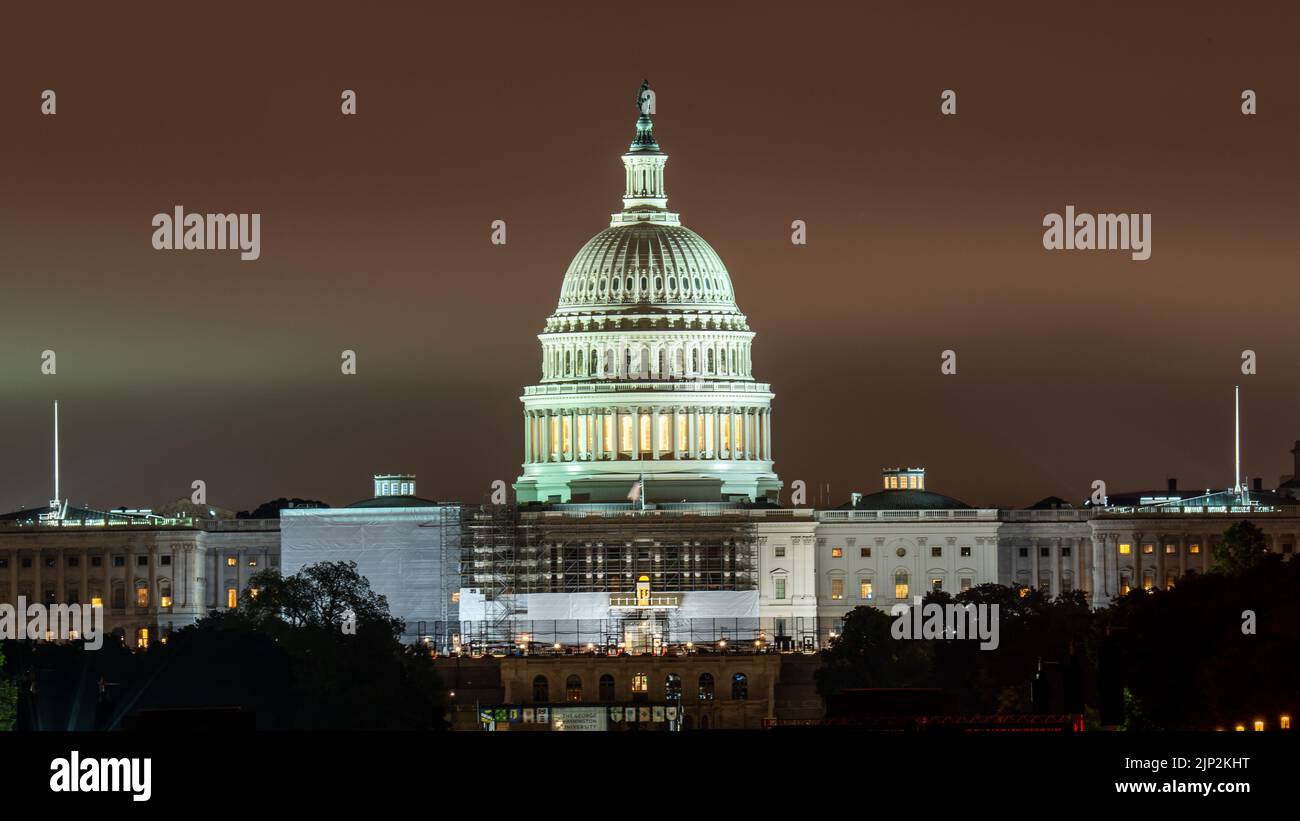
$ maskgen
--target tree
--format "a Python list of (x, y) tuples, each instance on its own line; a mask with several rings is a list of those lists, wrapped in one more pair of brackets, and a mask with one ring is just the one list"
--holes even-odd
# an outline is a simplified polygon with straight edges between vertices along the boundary
[(326, 628), (341, 632), (349, 619), (356, 626), (376, 624), (385, 627), (397, 638), (404, 630), (404, 622), (390, 615), (386, 598), (372, 590), (367, 579), (357, 572), (357, 564), (353, 561), (323, 562), (308, 566), (292, 576), (282, 576), (277, 568), (268, 569), (255, 574), (241, 598), (240, 607), (253, 622), (262, 623), (269, 619), (277, 619), (290, 626)]
[(1238, 576), (1268, 560), (1270, 553), (1266, 536), (1258, 527), (1248, 520), (1243, 520), (1232, 525), (1226, 530), (1221, 541), (1215, 545), (1213, 551), (1214, 563), (1212, 571), (1230, 576)]
[(5, 662), (4, 651), (0, 647), (0, 731), (8, 731), (13, 729), (17, 710), (17, 689), (15, 684), (4, 671)]
[(892, 617), (876, 607), (856, 607), (844, 617), (842, 633), (820, 652), (822, 664), (815, 674), (818, 691), (823, 695), (835, 694), (849, 688), (925, 686), (928, 682), (930, 665), (929, 642), (920, 639), (903, 641), (894, 639), (891, 633)]
[(241, 519), (280, 519), (280, 511), (287, 509), (314, 509), (329, 508), (328, 504), (320, 501), (295, 498), (281, 497), (261, 504), (252, 511), (239, 511), (234, 517)]

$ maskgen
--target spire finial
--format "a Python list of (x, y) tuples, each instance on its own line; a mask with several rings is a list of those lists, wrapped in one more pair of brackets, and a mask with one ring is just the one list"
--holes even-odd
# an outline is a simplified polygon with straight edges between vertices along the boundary
[(649, 115), (653, 101), (653, 93), (650, 89), (648, 79), (642, 82), (637, 94), (637, 109), (639, 113), (636, 136), (629, 150), (635, 152), (657, 152), (659, 148), (652, 131), (653, 125)]

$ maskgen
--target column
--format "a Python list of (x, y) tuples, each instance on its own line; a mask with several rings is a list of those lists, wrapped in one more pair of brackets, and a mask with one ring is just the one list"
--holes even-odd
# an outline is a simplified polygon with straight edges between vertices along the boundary
[(595, 427), (597, 415), (594, 407), (587, 410), (587, 430), (583, 442), (583, 446), (586, 453), (586, 457), (587, 461), (595, 461), (596, 458), (595, 449), (596, 436)]
[[(711, 459), (722, 459), (723, 455), (723, 408), (714, 408), (714, 450), (711, 454)], [(718, 364), (715, 359), (714, 364)]]
[(1058, 538), (1054, 540), (1054, 554), (1051, 558), (1052, 579), (1051, 582), (1051, 594), (1054, 598), (1060, 595), (1061, 591), (1062, 557), (1062, 540)]
[(765, 460), (772, 460), (771, 443), (771, 412), (770, 408), (763, 411), (763, 431), (762, 446)]
[(67, 602), (65, 582), (65, 569), (67, 561), (67, 556), (64, 550), (59, 550), (56, 554), (56, 580), (55, 603)]
[(149, 557), (148, 580), (149, 594), (148, 592), (149, 611), (153, 613), (159, 613), (159, 607), (157, 577), (157, 548), (156, 543), (150, 545), (148, 549)]
[(605, 451), (604, 434), (606, 410), (600, 408), (596, 416), (597, 425), (595, 433), (595, 449), (596, 451), (595, 460), (601, 460), (605, 459)]
[(682, 443), (679, 440), (681, 410), (680, 406), (674, 405), (672, 410), (670, 440), (672, 447), (672, 458), (677, 461), (680, 457)]
[(1040, 565), (1037, 539), (1029, 539), (1030, 555), (1032, 566), (1032, 571), (1030, 586), (1038, 590), (1040, 585), (1039, 579)]
[(569, 426), (569, 436), (568, 440), (569, 446), (568, 455), (566, 461), (573, 462), (577, 460), (577, 455), (578, 451), (577, 444), (577, 416), (575, 410), (570, 409), (565, 413)]
[(654, 405), (651, 409), (652, 418), (651, 425), (651, 451), (653, 460), (660, 460), (660, 407)]
[(631, 458), (638, 461), (641, 457), (640, 450), (640, 407), (635, 407), (630, 409), (632, 437), (631, 448)]
[(756, 421), (756, 409), (748, 408), (745, 413), (746, 436), (745, 445), (745, 459), (752, 460), (756, 458), (756, 450), (754, 441), (754, 437), (757, 426)]
[(79, 561), (80, 567), (80, 581), (79, 598), (81, 602), (90, 603), (90, 596), (88, 578), (88, 568), (90, 557), (90, 551), (86, 550), (81, 553)]
[(698, 439), (697, 434), (697, 421), (698, 413), (695, 407), (688, 407), (688, 439), (686, 453), (688, 459), (698, 459), (697, 450)]
[(1142, 552), (1143, 546), (1143, 539), (1142, 534), (1134, 532), (1132, 546), (1133, 554), (1133, 579), (1130, 586), (1134, 589), (1142, 589), (1143, 583)]
[(533, 457), (532, 450), (532, 420), (530, 411), (524, 410), (524, 460), (525, 464), (530, 463)]
[(737, 409), (733, 408), (729, 410), (731, 434), (731, 446), (730, 459), (735, 460), (740, 459), (739, 442), (737, 436), (739, 425), (740, 416)]
[(1157, 541), (1154, 547), (1156, 554), (1156, 575), (1154, 589), (1164, 589), (1165, 581), (1165, 542), (1167, 537), (1162, 534), (1157, 534)]
[(1109, 601), (1109, 591), (1106, 585), (1106, 548), (1104, 536), (1094, 535), (1091, 540), (1092, 558), (1092, 603), (1094, 607), (1105, 606)]
[(1179, 561), (1179, 582), (1181, 583), (1187, 572), (1187, 549), (1188, 541), (1185, 534), (1180, 534), (1178, 539)]

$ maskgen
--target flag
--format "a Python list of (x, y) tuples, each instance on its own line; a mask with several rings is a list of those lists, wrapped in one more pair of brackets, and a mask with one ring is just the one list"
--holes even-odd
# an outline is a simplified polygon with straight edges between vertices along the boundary
[(642, 478), (633, 484), (627, 496), (627, 497), (631, 502), (636, 503), (640, 501), (643, 491), (644, 479)]

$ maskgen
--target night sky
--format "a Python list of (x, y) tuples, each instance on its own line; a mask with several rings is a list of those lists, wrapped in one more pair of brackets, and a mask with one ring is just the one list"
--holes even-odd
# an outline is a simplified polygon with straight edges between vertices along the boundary
[[(495, 478), (514, 482), (523, 453), (520, 390), (540, 379), (540, 332), (573, 254), (622, 206), (622, 154), (635, 131), (634, 91), (645, 77), (657, 91), (656, 135), (667, 154), (668, 205), (721, 254), (756, 336), (755, 375), (773, 386), (775, 468), (785, 482), (830, 483), (832, 500), (879, 488), (881, 466), (926, 465), (930, 487), (975, 504), (1025, 505), (1050, 494), (1080, 500), (1098, 478), (1111, 488), (1227, 486), (1232, 480), (1232, 385), (1243, 384), (1244, 471), (1274, 485), (1300, 432), (1296, 240), (1300, 89), (1299, 13), (1246, 4), (1180, 4), (1150, 11), (1132, 3), (874, 4), (706, 3), (584, 4), (221, 4), (206, 15), (168, 3), (81, 4), (7, 3), (0, 32), (0, 510), (43, 504), (50, 494), (50, 399), (62, 405), (64, 491), (74, 504), (152, 506), (189, 495), (193, 479), (207, 481), (209, 503), (239, 510), (282, 495), (346, 504), (369, 495), (372, 472), (417, 472), (423, 497), (480, 501)], [(150, 218), (180, 204), (190, 210), (262, 213), (262, 258), (244, 263), (235, 252), (155, 252)], [(1087, 212), (1151, 212), (1153, 257), (1043, 250), (1042, 215), (1071, 206)], [(958, 116), (939, 116), (940, 92), (958, 92)], [(340, 375), (341, 350), (357, 350), (359, 375)], [(339, 113), (342, 89), (358, 91), (358, 116)], [(1259, 115), (1240, 114), (1242, 89), (1259, 93)], [(941, 350), (957, 351), (958, 375), (940, 375)], [(492, 220), (508, 221), (508, 245), (489, 243)], [(1244, 348), (1258, 352), (1258, 375), (1239, 374)], [(59, 113), (40, 115), (40, 92), (55, 89)], [(808, 245), (789, 243), (793, 219), (807, 221)], [(40, 374), (40, 353), (56, 351), (58, 375)]]

